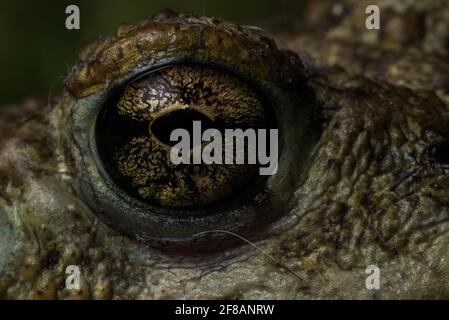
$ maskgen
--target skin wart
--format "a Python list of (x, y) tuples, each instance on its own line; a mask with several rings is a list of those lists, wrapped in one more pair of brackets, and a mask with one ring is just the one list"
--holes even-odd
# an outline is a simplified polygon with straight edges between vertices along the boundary
[[(267, 236), (255, 243), (265, 252), (276, 259), (276, 263), (250, 246), (242, 245), (232, 249), (202, 255), (168, 254), (124, 235), (101, 222), (79, 193), (79, 172), (67, 147), (71, 131), (66, 125), (73, 96), (84, 97), (103, 89), (106, 80), (125, 75), (129, 67), (122, 64), (104, 64), (109, 44), (119, 40), (124, 51), (109, 53), (130, 63), (140, 55), (133, 51), (131, 38), (149, 22), (120, 29), (117, 37), (88, 46), (81, 54), (81, 60), (90, 62), (72, 70), (66, 78), (66, 89), (49, 103), (32, 98), (19, 105), (2, 107), (0, 121), (0, 297), (26, 299), (80, 298), (113, 299), (227, 298), (231, 299), (390, 298), (448, 298), (449, 250), (449, 165), (430, 152), (449, 139), (449, 65), (447, 61), (449, 37), (449, 3), (445, 1), (424, 2), (419, 1), (381, 1), (382, 32), (364, 30), (366, 2), (344, 1), (338, 9), (328, 1), (312, 1), (303, 18), (295, 20), (291, 30), (276, 33), (277, 44), (299, 54), (307, 84), (313, 92), (321, 134), (310, 156), (310, 166), (304, 169), (304, 178), (294, 191), (295, 205), (284, 217), (268, 228)], [(73, 291), (65, 288), (65, 267), (78, 264), (81, 270), (81, 288)], [(365, 267), (376, 264), (381, 270), (380, 290), (366, 290)], [(160, 29), (166, 28), (163, 21), (172, 17), (161, 15), (153, 23)], [(230, 24), (223, 28), (239, 28)]]

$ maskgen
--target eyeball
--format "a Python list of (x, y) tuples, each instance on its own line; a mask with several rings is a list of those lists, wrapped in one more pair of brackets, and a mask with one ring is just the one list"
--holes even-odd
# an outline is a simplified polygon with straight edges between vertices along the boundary
[[(265, 237), (272, 230), (272, 226), (289, 212), (295, 199), (294, 188), (301, 182), (314, 144), (311, 123), (313, 108), (301, 61), (295, 54), (277, 48), (274, 42), (258, 29), (242, 27), (225, 21), (182, 14), (162, 14), (147, 22), (121, 30), (117, 36), (90, 46), (83, 52), (81, 61), (71, 71), (65, 81), (66, 92), (64, 96), (71, 108), (67, 126), (69, 134), (68, 152), (72, 158), (78, 175), (76, 190), (99, 218), (110, 227), (147, 244), (164, 250), (201, 251), (219, 250), (238, 243), (228, 234), (235, 233), (253, 239)], [(171, 157), (177, 142), (172, 133), (179, 129), (195, 135), (195, 124), (200, 124), (200, 137), (210, 128), (221, 134), (229, 130), (277, 130), (277, 172), (272, 175), (261, 175), (260, 163), (236, 163), (174, 162)], [(215, 136), (190, 146), (188, 154), (193, 157), (198, 150), (203, 151), (215, 140)], [(226, 231), (221, 233), (212, 230)]]
[[(227, 129), (268, 129), (275, 126), (275, 118), (261, 95), (243, 81), (225, 71), (201, 65), (179, 64), (165, 67), (144, 75), (126, 85), (124, 89), (113, 99), (107, 102), (101, 111), (96, 124), (96, 142), (100, 158), (107, 175), (123, 190), (140, 200), (158, 206), (168, 208), (201, 208), (219, 204), (251, 187), (255, 187), (260, 177), (257, 164), (239, 163), (223, 159), (226, 155), (226, 146), (214, 151), (217, 161), (210, 163), (188, 161), (188, 163), (173, 163), (171, 153), (175, 143), (170, 139), (171, 133), (180, 128), (188, 131), (191, 138), (195, 133), (201, 138), (206, 129), (214, 129), (221, 133), (216, 138), (222, 140), (222, 134)], [(246, 158), (255, 157), (256, 146), (250, 145)], [(206, 150), (209, 140), (196, 147), (200, 152)], [(239, 139), (235, 142), (237, 147), (243, 147), (249, 142)], [(194, 143), (189, 141), (189, 157), (194, 151)], [(193, 125), (195, 121), (199, 126), (195, 132)]]

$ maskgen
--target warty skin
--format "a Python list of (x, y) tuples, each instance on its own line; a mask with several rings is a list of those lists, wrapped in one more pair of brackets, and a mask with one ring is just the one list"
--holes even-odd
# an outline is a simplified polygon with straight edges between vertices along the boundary
[[(107, 86), (110, 78), (124, 76), (128, 69), (121, 65), (101, 69), (106, 64), (96, 63), (105, 44), (101, 42), (84, 49), (81, 60), (92, 62), (80, 66), (99, 66), (97, 71), (84, 73), (78, 66), (66, 76), (66, 89), (49, 103), (33, 99), (0, 110), (0, 297), (24, 299), (168, 299), (172, 298), (249, 299), (347, 299), (448, 298), (449, 250), (449, 185), (448, 164), (435, 157), (433, 150), (449, 139), (448, 79), (447, 48), (443, 46), (448, 20), (439, 17), (449, 13), (447, 1), (426, 6), (409, 0), (410, 10), (424, 16), (427, 21), (436, 21), (425, 34), (395, 46), (398, 39), (353, 37), (351, 24), (358, 25), (364, 3), (348, 1), (341, 18), (319, 21), (324, 27), (315, 32), (298, 31), (277, 33), (278, 44), (298, 54), (299, 71), (313, 94), (320, 134), (308, 158), (308, 165), (301, 168), (303, 178), (294, 191), (294, 206), (281, 218), (268, 227), (256, 245), (280, 263), (274, 263), (270, 258), (244, 243), (231, 249), (191, 256), (182, 252), (168, 253), (135, 240), (103, 223), (81, 195), (80, 172), (71, 153), (71, 128), (67, 125), (74, 96), (87, 96)], [(81, 270), (81, 290), (65, 289), (66, 265), (79, 265)], [(380, 290), (366, 290), (365, 267), (376, 264), (381, 270)], [(195, 23), (216, 24), (217, 28), (238, 28), (224, 21), (163, 14), (156, 18), (156, 23), (172, 19), (194, 19)], [(117, 37), (108, 39), (106, 44), (122, 41), (122, 46), (134, 46), (128, 37), (150, 20), (137, 26), (121, 28)], [(297, 28), (317, 30), (314, 21), (299, 21)], [(400, 11), (392, 1), (383, 1), (381, 10)]]

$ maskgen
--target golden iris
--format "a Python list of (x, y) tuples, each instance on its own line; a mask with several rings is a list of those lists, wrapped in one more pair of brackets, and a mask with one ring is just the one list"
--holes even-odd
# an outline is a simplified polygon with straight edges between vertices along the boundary
[(178, 128), (191, 130), (193, 121), (201, 121), (202, 129), (214, 128), (221, 131), (226, 128), (257, 129), (273, 127), (274, 119), (263, 97), (247, 83), (232, 74), (220, 69), (199, 65), (181, 64), (166, 67), (146, 74), (131, 82), (105, 105), (98, 118), (96, 127), (97, 143), (100, 157), (109, 176), (120, 188), (139, 199), (154, 205), (179, 209), (204, 207), (241, 192), (255, 183), (259, 176), (258, 166), (246, 164), (173, 164), (170, 160), (170, 149), (173, 144), (169, 138), (171, 131)]

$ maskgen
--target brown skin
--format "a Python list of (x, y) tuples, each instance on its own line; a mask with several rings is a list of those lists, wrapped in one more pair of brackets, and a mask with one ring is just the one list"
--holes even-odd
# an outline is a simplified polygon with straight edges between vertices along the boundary
[[(149, 29), (145, 22), (135, 29), (121, 31), (121, 36), (84, 50), (83, 61), (66, 78), (67, 89), (46, 107), (36, 100), (29, 100), (19, 110), (16, 106), (1, 108), (0, 129), (1, 143), (0, 176), (0, 296), (6, 298), (150, 298), (263, 298), (448, 298), (449, 250), (449, 178), (447, 164), (432, 153), (433, 148), (449, 138), (447, 39), (447, 4), (438, 9), (412, 3), (410, 17), (416, 12), (427, 21), (431, 29), (406, 36), (392, 33), (372, 40), (364, 28), (364, 5), (359, 3), (337, 20), (332, 16), (319, 22), (300, 20), (296, 32), (279, 34), (280, 43), (299, 54), (297, 73), (305, 77), (307, 89), (312, 90), (314, 114), (318, 115), (321, 134), (307, 157), (309, 165), (296, 168), (303, 178), (294, 189), (294, 206), (264, 230), (256, 244), (281, 263), (277, 264), (250, 246), (242, 245), (213, 253), (190, 256), (181, 251), (170, 254), (127, 236), (105, 224), (98, 217), (98, 212), (80, 193), (80, 164), (72, 143), (72, 127), (68, 126), (73, 101), (106, 89), (110, 82), (125, 76), (153, 47), (150, 30), (157, 28), (170, 33), (164, 21), (177, 18), (162, 16)], [(65, 267), (73, 263), (81, 268), (82, 286), (79, 291), (65, 289)], [(365, 268), (373, 263), (381, 269), (381, 290), (365, 289)], [(286, 77), (292, 68), (281, 69), (274, 75), (265, 64), (259, 69), (254, 67), (253, 77)], [(269, 55), (274, 65), (283, 66), (286, 60), (298, 61), (290, 53), (280, 54), (274, 49)], [(138, 32), (137, 40), (148, 37), (147, 48), (137, 47), (131, 38)], [(234, 52), (232, 63), (247, 56), (230, 46), (226, 56)], [(362, 37), (353, 37), (351, 25), (361, 27)], [(400, 10), (387, 0), (381, 10)], [(214, 28), (206, 29), (205, 39), (215, 39)], [(304, 139), (300, 137), (290, 143), (301, 143)], [(204, 52), (218, 52), (203, 46)], [(240, 48), (253, 47), (242, 42)], [(227, 24), (224, 29), (239, 28)], [(119, 54), (118, 48), (129, 46)]]

